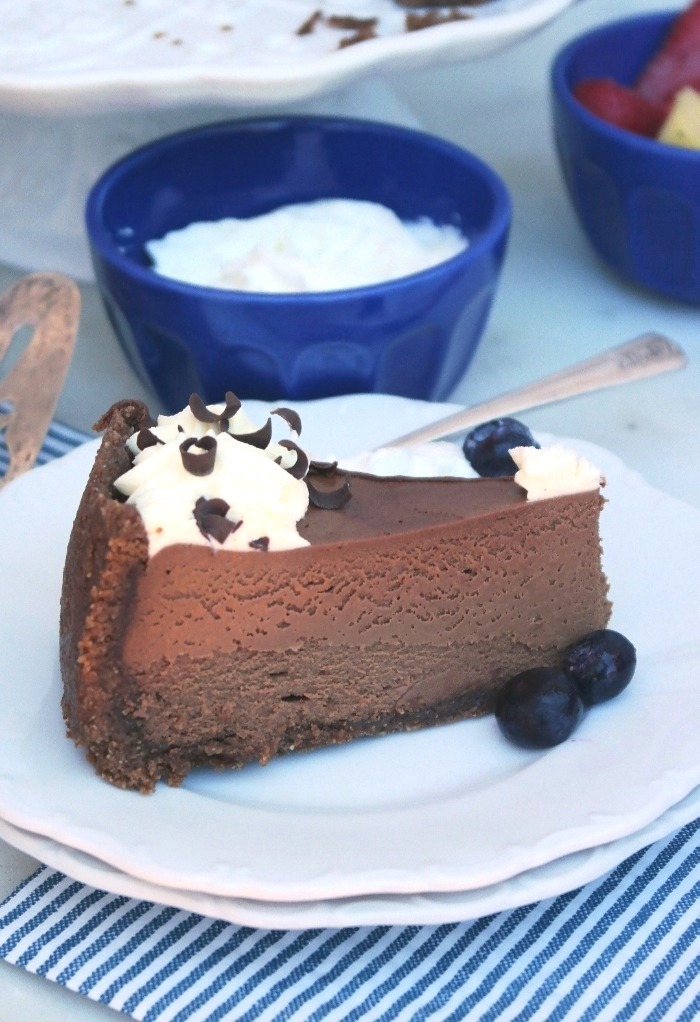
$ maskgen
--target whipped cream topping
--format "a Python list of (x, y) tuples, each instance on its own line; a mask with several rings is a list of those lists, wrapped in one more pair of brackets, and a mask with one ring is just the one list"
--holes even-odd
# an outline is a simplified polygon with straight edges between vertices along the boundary
[(518, 467), (513, 480), (527, 491), (527, 500), (532, 501), (550, 497), (563, 496), (598, 489), (603, 482), (600, 471), (586, 459), (580, 456), (572, 449), (559, 445), (553, 445), (548, 447), (540, 448), (526, 446), (513, 448), (509, 452)]
[[(133, 457), (132, 467), (115, 481), (115, 488), (139, 511), (147, 533), (151, 557), (166, 545), (178, 543), (208, 545), (214, 550), (257, 551), (287, 550), (309, 545), (297, 532), (297, 524), (307, 512), (310, 501), (320, 508), (336, 509), (350, 497), (347, 481), (337, 490), (318, 490), (307, 477), (308, 471), (324, 472), (324, 465), (310, 461), (294, 441), (272, 439), (272, 417), (281, 418), (295, 434), (302, 430), (297, 413), (285, 408), (274, 409), (261, 430), (246, 417), (235, 394), (227, 393), (227, 402), (206, 406), (193, 395), (188, 408), (172, 416), (160, 415), (156, 423), (135, 433), (126, 443)], [(518, 468), (513, 480), (527, 491), (528, 501), (598, 489), (603, 481), (597, 468), (570, 448), (555, 445), (543, 448), (517, 447), (509, 451)], [(390, 446), (342, 459), (341, 469), (383, 476), (475, 478), (475, 473), (457, 445), (447, 442), (433, 442), (408, 448)]]
[(444, 262), (467, 247), (467, 240), (453, 225), (438, 226), (427, 218), (403, 223), (394, 212), (377, 203), (342, 199), (330, 199), (284, 206), (259, 216), (246, 219), (230, 218), (214, 222), (198, 222), (147, 243), (146, 248), (153, 261), (153, 268), (160, 275), (201, 286), (267, 293), (322, 292), (370, 285), (406, 276)]
[[(303, 478), (296, 478), (290, 471), (303, 455), (279, 442), (270, 441), (263, 449), (239, 438), (259, 432), (240, 410), (224, 421), (204, 422), (188, 408), (174, 416), (160, 416), (156, 425), (132, 436), (126, 444), (134, 456), (133, 466), (115, 481), (115, 487), (138, 509), (147, 532), (151, 557), (165, 546), (176, 543), (209, 545), (214, 549), (246, 551), (284, 550), (309, 545), (298, 533), (296, 524), (307, 512), (310, 492)], [(206, 406), (208, 412), (222, 416), (224, 404)]]
[(365, 473), (383, 477), (392, 476), (415, 477), (444, 477), (477, 478), (477, 474), (466, 459), (461, 449), (457, 444), (446, 441), (434, 441), (407, 447), (387, 447), (360, 453), (350, 457), (340, 459), (340, 465), (345, 470)]

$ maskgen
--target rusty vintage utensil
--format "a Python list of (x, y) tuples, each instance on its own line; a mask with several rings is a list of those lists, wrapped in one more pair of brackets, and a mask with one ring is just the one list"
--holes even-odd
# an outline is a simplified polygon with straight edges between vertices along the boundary
[(71, 280), (57, 273), (41, 272), (23, 277), (0, 297), (0, 364), (18, 331), (27, 326), (33, 330), (25, 349), (9, 371), (0, 381), (0, 431), (4, 430), (4, 436), (9, 456), (9, 466), (0, 481), (0, 488), (29, 469), (34, 463), (52, 419), (71, 359), (77, 334), (81, 302), (79, 288)]

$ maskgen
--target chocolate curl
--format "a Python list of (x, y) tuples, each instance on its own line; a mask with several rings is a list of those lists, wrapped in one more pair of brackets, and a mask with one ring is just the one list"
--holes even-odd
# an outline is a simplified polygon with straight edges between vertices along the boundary
[(221, 498), (207, 499), (200, 496), (195, 504), (193, 515), (200, 531), (207, 538), (212, 538), (222, 545), (228, 536), (240, 527), (241, 522), (235, 522), (225, 517), (231, 506)]
[(307, 477), (306, 482), (309, 493), (310, 502), (315, 507), (321, 510), (337, 510), (342, 508), (349, 500), (351, 496), (351, 485), (349, 476), (345, 476), (341, 486), (333, 490), (328, 491), (316, 489)]
[(228, 390), (225, 394), (225, 407), (222, 413), (222, 418), (229, 419), (233, 417), (241, 408), (241, 400), (232, 392)]
[(264, 450), (270, 443), (272, 436), (272, 423), (269, 417), (266, 423), (260, 430), (252, 432), (237, 434), (234, 435), (236, 440), (246, 443), (259, 449)]
[(302, 428), (302, 424), (300, 416), (295, 410), (284, 407), (279, 407), (272, 410), (271, 414), (280, 416), (286, 421), (292, 431), (298, 436), (301, 434)]
[(267, 552), (269, 548), (269, 537), (265, 536), (262, 536), (249, 542), (249, 548), (262, 551)]
[(218, 422), (220, 418), (218, 414), (208, 409), (202, 398), (198, 394), (194, 393), (190, 395), (189, 404), (189, 408), (195, 418), (199, 421), (206, 423), (211, 423)]
[[(180, 449), (183, 466), (188, 473), (198, 476), (205, 476), (213, 472), (216, 456), (216, 438), (212, 436), (205, 436), (201, 438), (190, 437), (180, 444)], [(193, 453), (193, 448), (198, 449), (201, 453)]]
[(309, 460), (305, 452), (297, 445), (293, 441), (285, 440), (281, 440), (278, 445), (290, 451), (296, 452), (297, 458), (294, 464), (285, 470), (296, 479), (303, 479), (307, 472), (309, 467)]
[(164, 443), (164, 441), (157, 437), (147, 426), (138, 431), (136, 439), (136, 445), (139, 450), (143, 450), (149, 447)]
[(328, 462), (322, 462), (314, 460), (311, 460), (309, 464), (309, 474), (329, 475), (335, 472), (338, 466), (338, 461)]
[(227, 391), (225, 395), (225, 406), (222, 412), (215, 412), (209, 409), (201, 397), (194, 392), (190, 397), (189, 404), (190, 411), (197, 420), (207, 424), (220, 423), (224, 431), (228, 430), (229, 421), (241, 407), (241, 402), (233, 392)]

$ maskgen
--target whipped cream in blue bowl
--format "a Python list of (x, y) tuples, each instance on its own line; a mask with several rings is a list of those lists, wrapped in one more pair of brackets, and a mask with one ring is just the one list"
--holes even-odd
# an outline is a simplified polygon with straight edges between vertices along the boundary
[(243, 398), (307, 400), (349, 393), (378, 392), (423, 399), (444, 400), (467, 369), (487, 322), (505, 258), (512, 206), (505, 185), (491, 168), (466, 150), (418, 130), (348, 118), (291, 116), (220, 122), (181, 132), (146, 145), (109, 167), (91, 189), (86, 206), (86, 224), (96, 278), (111, 323), (133, 368), (154, 389), (164, 412), (180, 409), (193, 391), (212, 402), (230, 387)]

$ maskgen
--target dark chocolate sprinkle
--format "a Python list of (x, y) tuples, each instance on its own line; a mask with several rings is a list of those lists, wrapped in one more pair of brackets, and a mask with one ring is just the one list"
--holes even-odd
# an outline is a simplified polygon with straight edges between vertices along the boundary
[(240, 527), (241, 522), (235, 522), (225, 516), (230, 508), (229, 504), (221, 498), (207, 499), (201, 496), (196, 502), (193, 512), (195, 520), (201, 532), (205, 537), (214, 539), (222, 545), (228, 536)]
[(261, 429), (251, 432), (239, 434), (235, 434), (235, 439), (255, 447), (263, 450), (269, 445), (272, 435), (272, 425), (271, 420), (270, 417)]
[(286, 440), (281, 440), (278, 444), (288, 450), (296, 452), (298, 458), (293, 465), (286, 469), (295, 479), (303, 479), (307, 472), (309, 467), (309, 459), (303, 450), (292, 441)]
[(164, 441), (159, 438), (152, 432), (150, 428), (142, 428), (138, 433), (136, 439), (136, 445), (140, 451), (149, 447), (164, 443)]
[(321, 510), (337, 510), (343, 507), (349, 500), (351, 496), (351, 487), (349, 475), (345, 477), (340, 487), (330, 491), (319, 490), (311, 484), (307, 477), (306, 484), (308, 488), (310, 501), (313, 506)]
[[(209, 474), (213, 471), (215, 464), (217, 440), (212, 436), (205, 436), (201, 438), (190, 437), (180, 444), (180, 449), (183, 466), (188, 472), (196, 476), (204, 476)], [(194, 453), (193, 448), (197, 449), (202, 453)]]
[(302, 429), (302, 424), (300, 416), (295, 410), (284, 407), (280, 407), (272, 410), (271, 414), (277, 415), (283, 418), (287, 423), (293, 432), (300, 436)]
[(249, 547), (253, 549), (260, 550), (264, 552), (267, 552), (269, 548), (269, 537), (263, 536), (249, 542)]

